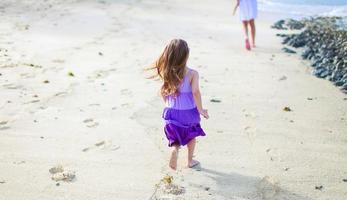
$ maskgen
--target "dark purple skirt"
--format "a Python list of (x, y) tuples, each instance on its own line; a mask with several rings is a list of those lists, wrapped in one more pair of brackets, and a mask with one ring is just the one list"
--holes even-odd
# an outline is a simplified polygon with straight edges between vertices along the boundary
[(189, 141), (193, 139), (198, 136), (204, 136), (206, 135), (200, 125), (200, 115), (197, 108), (186, 110), (181, 110), (170, 108), (165, 108), (162, 116), (165, 121), (164, 131), (169, 142), (168, 146), (172, 146), (174, 144), (181, 145), (185, 145), (189, 143)]

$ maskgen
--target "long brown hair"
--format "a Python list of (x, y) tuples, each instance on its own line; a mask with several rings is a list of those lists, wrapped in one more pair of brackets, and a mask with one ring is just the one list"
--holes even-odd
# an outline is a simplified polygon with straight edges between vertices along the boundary
[(160, 91), (162, 96), (165, 97), (169, 95), (177, 95), (179, 92), (179, 87), (184, 77), (185, 73), (186, 64), (189, 54), (189, 50), (187, 42), (181, 39), (172, 39), (166, 47), (154, 64), (155, 65), (148, 69), (156, 69), (156, 74), (148, 78), (152, 78), (159, 77), (163, 82), (163, 84)]

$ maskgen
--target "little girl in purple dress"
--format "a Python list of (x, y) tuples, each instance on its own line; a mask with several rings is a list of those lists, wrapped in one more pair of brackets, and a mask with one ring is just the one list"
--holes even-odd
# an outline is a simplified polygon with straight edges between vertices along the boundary
[(163, 83), (161, 89), (161, 94), (165, 102), (165, 106), (162, 116), (165, 122), (164, 131), (168, 140), (168, 146), (172, 148), (169, 165), (174, 170), (176, 170), (178, 154), (180, 146), (187, 145), (188, 151), (188, 162), (187, 166), (191, 168), (199, 164), (199, 162), (193, 159), (194, 150), (196, 141), (195, 137), (200, 136), (206, 136), (200, 125), (200, 114), (207, 119), (209, 116), (207, 110), (203, 109), (199, 87), (199, 76), (198, 72), (187, 67), (186, 65), (189, 55), (189, 49), (187, 43), (181, 39), (173, 39), (166, 47), (151, 69), (155, 69), (157, 73), (152, 78), (159, 76)]

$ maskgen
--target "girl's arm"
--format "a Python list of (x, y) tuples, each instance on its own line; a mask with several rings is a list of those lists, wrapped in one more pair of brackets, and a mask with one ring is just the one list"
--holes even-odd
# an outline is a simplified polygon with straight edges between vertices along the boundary
[(240, 0), (237, 0), (237, 2), (235, 6), (233, 11), (233, 15), (235, 15), (235, 14), (240, 2)]
[(197, 71), (192, 71), (192, 83), (191, 81), (192, 91), (195, 103), (199, 112), (203, 117), (207, 119), (209, 118), (208, 111), (205, 109), (203, 109), (202, 104), (201, 95), (199, 87), (199, 75)]

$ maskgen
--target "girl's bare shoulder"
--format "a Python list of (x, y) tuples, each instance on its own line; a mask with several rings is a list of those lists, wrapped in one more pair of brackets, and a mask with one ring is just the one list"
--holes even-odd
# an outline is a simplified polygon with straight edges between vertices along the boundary
[(191, 73), (191, 77), (198, 76), (199, 74), (197, 70), (193, 69), (190, 68)]

